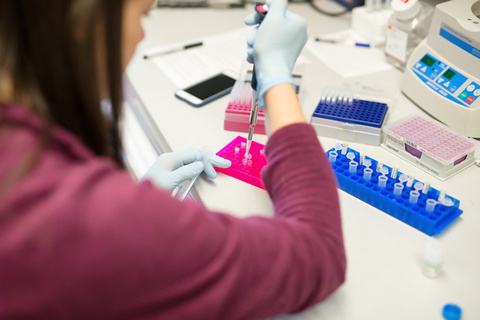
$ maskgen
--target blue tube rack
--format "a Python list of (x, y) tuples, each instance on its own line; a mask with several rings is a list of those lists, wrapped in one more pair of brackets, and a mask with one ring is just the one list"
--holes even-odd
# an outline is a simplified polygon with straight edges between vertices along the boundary
[[(420, 231), (430, 236), (440, 233), (458, 217), (464, 212), (459, 209), (460, 201), (448, 195), (444, 196), (449, 199), (450, 205), (446, 205), (441, 202), (437, 203), (433, 211), (427, 211), (426, 206), (427, 199), (432, 199), (437, 200), (441, 192), (431, 186), (426, 194), (420, 193), (417, 203), (413, 204), (409, 202), (409, 195), (410, 191), (415, 190), (413, 186), (417, 180), (413, 181), (412, 187), (407, 187), (405, 182), (401, 195), (395, 195), (393, 191), (395, 183), (399, 182), (398, 178), (403, 174), (399, 171), (396, 179), (391, 178), (388, 173), (389, 178), (384, 188), (378, 186), (378, 177), (382, 175), (380, 172), (375, 172), (379, 162), (369, 157), (364, 158), (371, 161), (370, 167), (373, 171), (370, 180), (364, 180), (363, 175), (364, 165), (358, 165), (356, 172), (350, 172), (349, 159), (339, 151), (336, 160), (330, 162), (336, 176), (339, 188), (344, 191)], [(359, 162), (360, 153), (348, 147), (347, 152), (353, 152), (355, 156), (354, 161)], [(332, 151), (337, 151), (334, 147), (326, 152), (327, 158)], [(391, 172), (392, 168), (386, 165), (382, 165)]]
[(310, 122), (316, 130), (317, 135), (329, 137), (337, 139), (361, 143), (371, 145), (380, 145), (382, 140), (382, 128), (386, 120), (388, 113), (388, 105), (385, 103), (374, 101), (358, 99), (353, 93), (330, 89), (326, 89), (311, 117)]

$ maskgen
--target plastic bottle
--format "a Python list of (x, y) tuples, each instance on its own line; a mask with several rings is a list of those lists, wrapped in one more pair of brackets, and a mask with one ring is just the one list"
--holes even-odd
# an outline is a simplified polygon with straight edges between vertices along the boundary
[(404, 70), (409, 57), (412, 52), (425, 37), (427, 36), (432, 18), (434, 8), (430, 5), (419, 0), (391, 0), (391, 6), (393, 13), (388, 21), (386, 34), (385, 51), (386, 60), (402, 71)]
[(440, 240), (435, 238), (431, 238), (427, 243), (425, 249), (423, 257), (423, 265), (422, 270), (424, 275), (430, 278), (435, 278), (439, 276), (442, 272), (444, 260), (444, 248), (443, 244)]

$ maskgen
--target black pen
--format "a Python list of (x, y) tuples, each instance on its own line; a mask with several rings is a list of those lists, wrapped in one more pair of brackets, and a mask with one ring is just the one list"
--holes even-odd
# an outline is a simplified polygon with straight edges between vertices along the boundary
[(160, 47), (151, 49), (146, 51), (144, 55), (144, 59), (147, 59), (154, 56), (167, 54), (181, 51), (186, 50), (193, 48), (198, 47), (203, 45), (203, 42), (196, 42), (194, 43), (181, 45), (165, 46)]

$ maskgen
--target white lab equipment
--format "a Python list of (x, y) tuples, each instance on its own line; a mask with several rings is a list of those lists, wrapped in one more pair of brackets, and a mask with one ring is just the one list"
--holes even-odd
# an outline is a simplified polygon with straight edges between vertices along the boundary
[(393, 12), (388, 21), (386, 34), (385, 51), (386, 61), (403, 71), (404, 70), (409, 57), (413, 51), (428, 34), (433, 12), (433, 7), (428, 3), (417, 0), (392, 0), (391, 5)]
[(407, 97), (431, 115), (457, 131), (469, 137), (480, 137), (480, 73), (480, 0), (453, 0), (436, 5), (428, 35), (417, 47), (411, 55), (407, 63), (402, 82), (401, 89)]

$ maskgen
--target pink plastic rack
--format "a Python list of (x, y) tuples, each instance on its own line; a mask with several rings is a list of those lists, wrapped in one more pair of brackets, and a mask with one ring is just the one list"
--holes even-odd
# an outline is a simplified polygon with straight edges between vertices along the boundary
[(216, 154), (221, 157), (230, 160), (233, 164), (228, 168), (216, 168), (216, 172), (220, 172), (260, 188), (265, 189), (262, 182), (261, 175), (261, 171), (267, 163), (264, 153), (264, 145), (256, 142), (252, 141), (248, 157), (245, 157), (247, 139), (238, 135), (235, 139), (218, 152)]
[(444, 180), (466, 168), (474, 163), (475, 145), (472, 140), (436, 121), (432, 119), (428, 119), (414, 115), (405, 118), (384, 127), (384, 139), (382, 146), (411, 162), (440, 179)]

